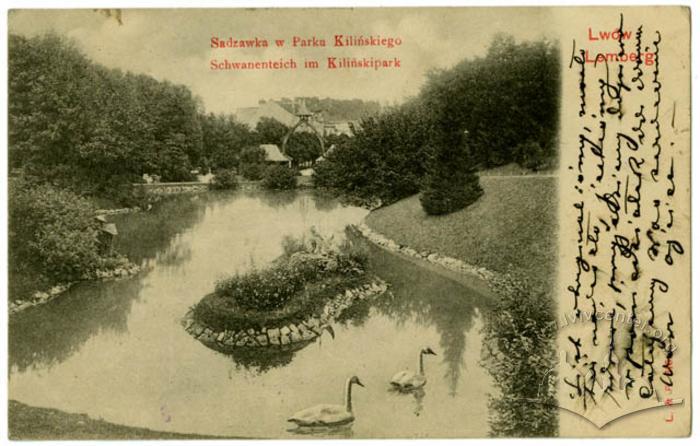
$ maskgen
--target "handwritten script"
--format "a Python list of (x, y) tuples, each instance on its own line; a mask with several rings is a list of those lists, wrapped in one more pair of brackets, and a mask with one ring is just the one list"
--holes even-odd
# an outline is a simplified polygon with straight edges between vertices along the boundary
[(679, 280), (688, 280), (674, 272), (674, 267), (689, 249), (676, 223), (680, 203), (677, 197), (676, 166), (680, 159), (674, 146), (677, 135), (674, 100), (666, 96), (663, 78), (665, 41), (662, 32), (644, 24), (627, 24), (620, 13), (614, 30), (607, 35), (588, 30), (589, 40), (573, 42), (568, 69), (575, 73), (576, 84), (563, 87), (576, 89), (578, 104), (565, 119), (577, 120), (578, 145), (562, 148), (576, 153), (564, 167), (570, 189), (561, 192), (572, 219), (561, 223), (576, 227), (574, 256), (563, 261), (572, 263), (571, 274), (564, 285), (566, 294), (561, 349), (566, 353), (560, 371), (562, 384), (559, 399), (562, 406), (584, 416), (600, 427), (624, 415), (653, 407), (668, 406), (663, 415), (668, 423), (673, 421), (673, 406), (681, 402), (674, 393), (674, 354), (678, 349), (673, 311), (669, 311)]

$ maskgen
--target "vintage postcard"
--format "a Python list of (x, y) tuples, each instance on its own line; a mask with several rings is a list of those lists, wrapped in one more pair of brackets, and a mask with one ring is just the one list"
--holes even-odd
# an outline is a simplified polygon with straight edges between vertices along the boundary
[(10, 440), (316, 438), (685, 437), (691, 430), (690, 203), (690, 8), (679, 6), (616, 7), (469, 7), (289, 9), (13, 9), (8, 12), (7, 194), (8, 200), (8, 436)]

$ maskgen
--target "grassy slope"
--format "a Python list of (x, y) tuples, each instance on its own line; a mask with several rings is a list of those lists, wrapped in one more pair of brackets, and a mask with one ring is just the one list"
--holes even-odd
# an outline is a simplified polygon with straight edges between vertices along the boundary
[(477, 202), (463, 210), (443, 216), (428, 216), (423, 212), (417, 195), (372, 212), (367, 218), (367, 225), (399, 243), (421, 250), (435, 251), (496, 272), (523, 272), (533, 279), (539, 289), (549, 288), (554, 278), (554, 269), (556, 264), (557, 214), (556, 178), (548, 176), (482, 176), (480, 181), (485, 193)]
[(11, 440), (54, 440), (121, 439), (195, 439), (216, 438), (200, 435), (153, 431), (148, 429), (129, 427), (92, 419), (83, 414), (72, 414), (53, 409), (31, 407), (10, 399), (8, 410), (8, 424)]

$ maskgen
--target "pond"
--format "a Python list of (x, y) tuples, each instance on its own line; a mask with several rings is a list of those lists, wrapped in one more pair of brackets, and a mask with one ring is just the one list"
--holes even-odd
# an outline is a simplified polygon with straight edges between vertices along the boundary
[[(212, 290), (216, 279), (266, 265), (282, 253), (281, 243), (285, 235), (299, 236), (315, 226), (321, 233), (343, 237), (345, 225), (362, 221), (367, 211), (304, 192), (295, 193), (237, 192), (174, 198), (146, 213), (115, 217), (120, 232), (118, 249), (143, 266), (143, 272), (134, 278), (115, 282), (81, 284), (47, 305), (30, 309), (12, 318), (9, 336), (9, 397), (33, 406), (56, 408), (116, 423), (164, 431), (246, 437), (298, 437), (303, 434), (330, 437), (479, 437), (488, 435), (488, 394), (491, 389), (490, 376), (479, 366), (481, 314), (488, 300), (459, 283), (379, 249), (370, 246), (370, 269), (391, 284), (391, 292), (372, 302), (353, 307), (335, 327), (335, 339), (326, 334), (302, 350), (269, 357), (245, 354), (228, 355), (211, 350), (189, 335), (179, 323), (187, 309)], [(320, 403), (342, 404), (345, 379), (358, 374), (366, 388), (354, 387), (353, 404), (356, 420), (349, 428), (313, 433), (296, 433), (285, 419), (298, 410)], [(421, 396), (390, 393), (388, 381), (396, 371), (415, 368), (420, 347), (431, 346), (439, 355), (426, 357), (427, 386)]]

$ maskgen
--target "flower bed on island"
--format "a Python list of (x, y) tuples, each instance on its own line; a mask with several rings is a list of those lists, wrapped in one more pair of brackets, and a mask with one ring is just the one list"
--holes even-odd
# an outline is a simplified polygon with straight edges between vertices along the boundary
[(369, 275), (366, 271), (367, 255), (347, 241), (339, 246), (333, 246), (332, 240), (325, 240), (313, 232), (311, 238), (299, 240), (289, 239), (285, 242), (285, 253), (268, 268), (234, 276), (218, 282), (214, 292), (206, 296), (183, 317), (183, 325), (188, 332), (206, 345), (221, 350), (256, 347), (276, 347), (288, 350), (302, 347), (321, 335), (342, 312), (358, 301), (378, 296), (387, 291), (388, 285), (380, 279)]

